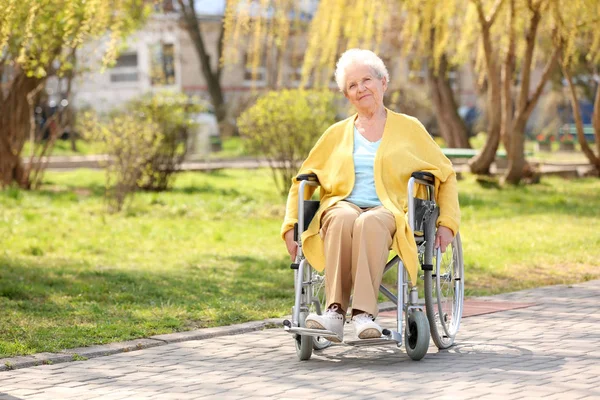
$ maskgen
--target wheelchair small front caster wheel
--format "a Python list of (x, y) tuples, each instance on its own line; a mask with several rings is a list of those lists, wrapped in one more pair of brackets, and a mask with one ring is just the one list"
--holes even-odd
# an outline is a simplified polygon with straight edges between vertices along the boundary
[[(295, 338), (296, 353), (300, 361), (310, 360), (313, 348), (313, 337), (309, 336), (301, 335), (297, 334)], [(299, 323), (300, 327), (305, 328), (305, 321), (309, 313), (304, 312), (300, 312), (299, 319)]]
[(405, 345), (407, 353), (411, 359), (417, 361), (422, 359), (426, 354), (428, 350), (430, 338), (430, 330), (429, 323), (425, 314), (421, 311), (414, 311), (409, 314), (407, 323), (405, 329)]

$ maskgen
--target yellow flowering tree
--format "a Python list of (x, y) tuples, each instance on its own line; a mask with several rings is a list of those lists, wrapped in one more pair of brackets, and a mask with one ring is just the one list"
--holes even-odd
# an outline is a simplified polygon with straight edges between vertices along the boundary
[[(354, 0), (336, 0), (320, 2), (314, 15), (309, 17), (299, 2), (288, 0), (262, 1), (253, 3), (251, 8), (246, 0), (230, 1), (226, 18), (225, 43), (226, 47), (224, 63), (239, 62), (240, 49), (248, 49), (249, 54), (247, 66), (254, 70), (260, 65), (265, 66), (272, 81), (266, 83), (271, 88), (286, 87), (289, 82), (282, 78), (284, 69), (281, 64), (292, 54), (301, 54), (301, 62), (291, 63), (293, 68), (301, 68), (300, 87), (327, 88), (332, 81), (336, 61), (345, 49), (359, 47), (372, 49), (391, 64), (400, 63), (406, 55), (422, 52), (420, 56), (414, 58), (426, 65), (428, 71), (427, 80), (440, 133), (449, 147), (470, 147), (466, 126), (458, 114), (455, 98), (448, 76), (449, 70), (454, 67), (444, 53), (438, 58), (433, 56), (429, 42), (417, 40), (435, 30), (434, 40), (442, 41), (447, 33), (443, 27), (434, 28), (428, 22), (430, 18), (439, 18), (452, 10), (457, 0), (447, 1), (440, 5), (421, 7), (421, 2), (415, 1), (380, 0), (376, 1)], [(298, 59), (292, 55), (292, 62)], [(402, 42), (401, 38), (411, 38)]]
[[(509, 164), (505, 177), (506, 182), (517, 183), (532, 173), (524, 154), (525, 126), (538, 102), (551, 75), (559, 65), (559, 58), (568, 42), (558, 39), (566, 37), (580, 38), (584, 35), (598, 35), (589, 31), (576, 29), (584, 18), (598, 19), (598, 1), (578, 0), (571, 2), (564, 0), (451, 0), (442, 2), (435, 0), (333, 0), (321, 2), (308, 28), (308, 42), (303, 63), (303, 82), (316, 85), (330, 79), (337, 56), (347, 47), (364, 46), (377, 51), (383, 42), (399, 44), (398, 56), (423, 57), (429, 69), (431, 94), (439, 124), (459, 131), (460, 127), (453, 127), (454, 113), (447, 111), (457, 109), (447, 87), (440, 89), (449, 67), (456, 67), (474, 62), (480, 85), (485, 86), (488, 119), (487, 140), (483, 149), (469, 164), (473, 173), (488, 174), (501, 141), (508, 152)], [(230, 32), (241, 32), (240, 37), (251, 36), (256, 54), (272, 32), (275, 42), (284, 43), (288, 36), (287, 29), (277, 29), (272, 13), (267, 13), (257, 22), (250, 13), (242, 17), (234, 4), (246, 3), (239, 0), (230, 4), (229, 22)], [(263, 1), (259, 3), (267, 10), (277, 10), (282, 1)], [(597, 39), (591, 38), (590, 46), (598, 47)], [(538, 75), (534, 74), (535, 69), (542, 72)]]
[[(29, 165), (25, 166), (20, 162), (25, 141), (35, 139), (36, 128), (34, 110), (49, 75), (63, 76), (73, 69), (75, 50), (91, 39), (108, 35), (108, 49), (104, 56), (104, 63), (109, 64), (116, 59), (120, 38), (138, 25), (150, 11), (151, 3), (141, 0), (2, 0), (0, 4), (0, 105), (0, 186), (5, 186), (15, 182), (23, 188), (31, 187), (31, 170), (34, 165), (40, 165), (42, 156), (49, 154), (47, 147), (36, 159), (31, 155)], [(57, 131), (51, 131), (50, 143), (57, 135)]]
[[(595, 170), (597, 176), (600, 176), (600, 80), (596, 76), (594, 103), (592, 118), (595, 140), (595, 153), (585, 138), (577, 92), (573, 78), (573, 71), (577, 66), (582, 64), (589, 67), (590, 75), (597, 71), (600, 64), (600, 31), (596, 28), (600, 20), (600, 3), (586, 0), (573, 0), (561, 15), (556, 15), (556, 20), (561, 29), (557, 29), (555, 40), (561, 47), (560, 61), (561, 68), (569, 89), (569, 97), (571, 104), (577, 132), (577, 138), (583, 152)], [(594, 78), (589, 80), (593, 82)]]

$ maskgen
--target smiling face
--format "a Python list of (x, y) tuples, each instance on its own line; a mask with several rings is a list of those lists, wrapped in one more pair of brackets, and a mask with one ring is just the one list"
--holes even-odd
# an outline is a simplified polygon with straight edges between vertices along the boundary
[(383, 96), (387, 88), (387, 84), (385, 78), (378, 78), (371, 67), (363, 64), (354, 64), (347, 67), (345, 74), (346, 79), (345, 88), (345, 96), (355, 107), (360, 112), (368, 112), (377, 108), (383, 105)]

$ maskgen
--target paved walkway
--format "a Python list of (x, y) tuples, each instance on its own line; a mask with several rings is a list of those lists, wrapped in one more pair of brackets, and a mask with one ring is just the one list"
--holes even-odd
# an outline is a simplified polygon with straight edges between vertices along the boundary
[[(361, 347), (334, 346), (317, 354), (308, 362), (297, 361), (291, 336), (279, 328), (207, 339), (188, 341), (80, 361), (0, 372), (0, 399), (116, 399), (283, 398), (356, 399), (379, 398), (422, 399), (561, 399), (600, 398), (600, 280), (571, 286), (555, 286), (491, 297), (480, 300), (529, 303), (533, 306), (464, 318), (456, 345), (448, 350), (438, 352), (433, 346), (422, 362), (411, 361), (404, 351), (393, 346)], [(395, 320), (384, 316), (381, 323), (392, 327)]]

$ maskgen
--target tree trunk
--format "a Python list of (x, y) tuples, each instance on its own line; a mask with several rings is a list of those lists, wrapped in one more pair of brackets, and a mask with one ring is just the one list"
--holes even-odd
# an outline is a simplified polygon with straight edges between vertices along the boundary
[(218, 54), (219, 60), (214, 71), (211, 65), (211, 61), (206, 49), (201, 29), (200, 22), (197, 17), (193, 0), (186, 1), (182, 0), (178, 0), (181, 8), (186, 29), (195, 46), (201, 65), (201, 71), (205, 79), (215, 114), (221, 133), (227, 129), (227, 110), (220, 81), (221, 72), (220, 59), (222, 52), (224, 26), (222, 22), (221, 24), (218, 48)]
[(4, 187), (15, 182), (21, 187), (27, 187), (27, 180), (25, 176), (25, 172), (19, 156), (14, 154), (8, 142), (8, 137), (3, 134), (5, 133), (0, 127), (0, 187)]
[(440, 135), (445, 142), (447, 147), (451, 148), (455, 147), (454, 143), (453, 136), (450, 130), (450, 124), (445, 120), (446, 116), (443, 109), (443, 105), (437, 82), (437, 77), (436, 77), (432, 67), (428, 67), (427, 82), (430, 90), (436, 118)]
[(0, 106), (0, 186), (6, 186), (16, 182), (21, 188), (29, 188), (29, 177), (21, 161), (21, 152), (30, 132), (30, 125), (31, 108), (28, 101), (28, 96), (40, 86), (44, 80), (33, 77), (28, 77), (23, 73), (19, 71), (13, 80)]
[(501, 100), (502, 96), (500, 71), (498, 66), (497, 57), (492, 43), (491, 28), (497, 17), (503, 0), (496, 1), (489, 17), (486, 17), (482, 2), (473, 0), (476, 7), (482, 35), (482, 41), (485, 58), (487, 74), (487, 94), (488, 136), (486, 142), (482, 151), (470, 160), (469, 164), (472, 173), (489, 175), (491, 164), (494, 162), (500, 138), (501, 120)]
[(470, 160), (469, 164), (472, 173), (489, 175), (491, 164), (494, 162), (500, 138), (501, 118), (501, 97), (502, 99), (500, 72), (498, 67), (497, 58), (493, 47), (490, 29), (494, 22), (497, 15), (501, 2), (497, 2), (491, 16), (486, 18), (481, 1), (476, 3), (477, 10), (482, 31), (482, 40), (486, 64), (488, 88), (487, 93), (488, 136), (486, 142), (482, 151)]
[[(560, 47), (556, 48), (547, 63), (533, 95), (529, 96), (529, 86), (532, 62), (533, 46), (527, 49), (522, 74), (523, 79), (521, 85), (518, 104), (512, 128), (510, 151), (508, 155), (509, 159), (509, 166), (505, 178), (507, 182), (515, 184), (519, 183), (520, 179), (529, 174), (531, 170), (528, 164), (525, 160), (524, 150), (525, 128), (526, 123), (541, 95), (544, 87), (548, 80), (553, 70), (560, 53)], [(519, 153), (512, 153), (512, 151), (519, 151)]]
[(520, 114), (515, 117), (515, 122), (512, 127), (510, 137), (510, 149), (508, 152), (508, 167), (507, 172), (504, 178), (505, 182), (513, 184), (518, 184), (524, 175), (528, 175), (529, 166), (525, 159), (524, 148), (524, 135), (525, 127), (528, 117)]
[[(524, 175), (525, 160), (524, 151), (524, 133), (526, 122), (535, 104), (530, 104), (534, 100), (537, 104), (537, 99), (530, 99), (529, 94), (531, 77), (531, 73), (533, 62), (533, 54), (536, 42), (538, 27), (542, 16), (539, 9), (529, 8), (532, 12), (529, 28), (526, 34), (526, 42), (524, 58), (521, 73), (521, 85), (518, 100), (516, 114), (510, 135), (509, 145), (507, 148), (507, 153), (509, 161), (508, 165), (508, 169), (505, 176), (505, 181), (514, 184), (518, 184)], [(545, 82), (543, 76), (542, 78), (542, 89)], [(512, 3), (511, 11), (515, 9)], [(509, 126), (504, 128), (508, 130)]]
[(515, 7), (514, 0), (510, 0), (509, 5), (510, 12), (509, 15), (509, 42), (508, 49), (502, 71), (502, 86), (503, 90), (502, 103), (502, 123), (500, 135), (508, 156), (512, 150), (510, 142), (510, 128), (513, 124), (513, 95), (512, 91), (513, 81), (513, 74), (515, 67), (515, 31), (514, 27)]
[(588, 159), (591, 165), (595, 168), (597, 173), (600, 174), (600, 121), (600, 116), (598, 112), (600, 96), (600, 84), (597, 85), (597, 88), (594, 105), (593, 122), (596, 139), (596, 144), (598, 151), (598, 155), (596, 156), (588, 144), (585, 138), (578, 99), (575, 86), (573, 83), (570, 71), (561, 63), (563, 74), (568, 83), (569, 91), (569, 95), (576, 127), (578, 140), (583, 152)]
[(595, 136), (596, 150), (596, 154), (600, 159), (600, 82), (597, 82), (597, 87), (596, 91), (592, 121), (594, 129)]
[(432, 96), (436, 119), (442, 136), (446, 143), (447, 147), (454, 148), (471, 148), (468, 139), (468, 132), (465, 124), (458, 114), (457, 105), (454, 96), (447, 74), (447, 60), (444, 54), (440, 60), (439, 70), (436, 74), (432, 66), (428, 65), (428, 83)]
[(469, 164), (471, 172), (475, 174), (489, 175), (491, 165), (495, 159), (500, 140), (500, 136), (501, 122), (500, 118), (501, 114), (501, 98), (499, 76), (497, 71), (488, 77), (488, 85), (487, 102), (488, 108), (487, 112), (488, 118), (488, 136), (482, 151), (470, 160)]

